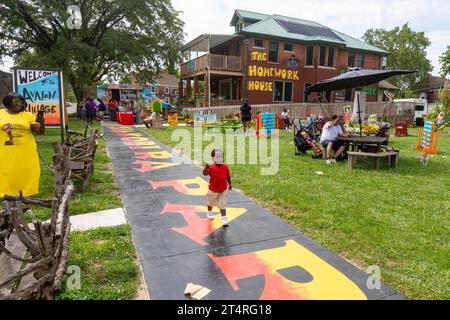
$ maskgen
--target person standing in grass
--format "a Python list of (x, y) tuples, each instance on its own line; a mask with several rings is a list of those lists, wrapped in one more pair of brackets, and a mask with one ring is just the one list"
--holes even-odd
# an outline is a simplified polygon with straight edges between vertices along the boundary
[(248, 136), (249, 126), (250, 128), (250, 123), (252, 119), (252, 115), (251, 112), (252, 108), (251, 107), (248, 103), (248, 99), (243, 99), (243, 104), (240, 109), (241, 117), (243, 125), (243, 129), (245, 137), (246, 136)]
[(87, 104), (88, 105), (88, 109), (87, 122), (91, 124), (92, 124), (96, 117), (96, 104), (92, 98), (89, 98), (89, 100)]
[(224, 227), (228, 227), (228, 222), (226, 209), (227, 201), (227, 191), (232, 189), (231, 175), (228, 166), (224, 162), (223, 150), (217, 149), (213, 150), (211, 155), (215, 164), (212, 165), (206, 164), (202, 174), (210, 177), (209, 191), (207, 196), (208, 206), (208, 217), (211, 221), (214, 218), (212, 213), (213, 207), (217, 207), (220, 210), (222, 218), (222, 224)]
[(36, 142), (32, 134), (44, 135), (45, 131), (44, 111), (39, 111), (36, 118), (32, 113), (25, 111), (27, 104), (24, 97), (16, 93), (12, 93), (3, 98), (3, 103), (6, 109), (0, 110), (0, 198), (4, 197), (5, 194), (13, 196), (19, 196), (21, 192), (25, 196), (32, 196), (39, 193), (40, 170), (40, 166)]
[(117, 110), (116, 102), (114, 100), (110, 100), (109, 105), (108, 103), (109, 117), (110, 121), (116, 121), (116, 108)]
[(144, 104), (142, 100), (138, 100), (135, 105), (134, 109), (135, 115), (135, 121), (138, 125), (142, 125), (143, 123), (142, 117), (142, 113), (144, 109)]
[(289, 131), (290, 129), (290, 118), (289, 111), (288, 109), (284, 109), (282, 114), (281, 115), (283, 121), (285, 126), (286, 131)]

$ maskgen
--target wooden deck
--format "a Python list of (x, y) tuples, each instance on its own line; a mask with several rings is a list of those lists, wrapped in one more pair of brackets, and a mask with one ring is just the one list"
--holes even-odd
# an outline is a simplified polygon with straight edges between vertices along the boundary
[(192, 77), (202, 74), (206, 73), (208, 69), (206, 68), (209, 66), (212, 74), (226, 74), (232, 76), (243, 76), (242, 63), (242, 58), (238, 56), (232, 56), (212, 54), (206, 54), (195, 59), (182, 64), (181, 67), (181, 78)]

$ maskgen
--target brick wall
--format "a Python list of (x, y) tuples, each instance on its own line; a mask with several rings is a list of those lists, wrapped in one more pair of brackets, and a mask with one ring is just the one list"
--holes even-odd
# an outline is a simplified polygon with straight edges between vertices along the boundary
[[(273, 76), (265, 76), (261, 77), (257, 75), (249, 76), (249, 81), (263, 82), (267, 84), (268, 82), (272, 82), (272, 91), (266, 89), (265, 85), (263, 90), (257, 90), (249, 91), (249, 99), (250, 103), (255, 104), (274, 103), (274, 81), (288, 81), (293, 83), (293, 102), (304, 102), (304, 92), (305, 84), (314, 84), (322, 80), (336, 76), (347, 70), (348, 64), (349, 51), (334, 47), (334, 62), (332, 67), (326, 66), (319, 66), (320, 56), (320, 45), (313, 45), (313, 66), (305, 66), (307, 45), (294, 42), (292, 52), (284, 51), (284, 41), (273, 41), (278, 43), (278, 47), (279, 59), (278, 63), (274, 63), (266, 61), (249, 61), (249, 65), (258, 67), (283, 69), (297, 71), (299, 79), (284, 79)], [(380, 55), (365, 53), (364, 64), (364, 69), (380, 69)], [(250, 38), (249, 45), (250, 52), (256, 51), (269, 54), (269, 39), (263, 39), (263, 48), (258, 48), (254, 47), (255, 38)], [(237, 43), (232, 43), (228, 45), (228, 50), (221, 51), (216, 49), (216, 53), (224, 53), (228, 52), (229, 55), (235, 55)], [(287, 63), (293, 55), (298, 59), (298, 67), (293, 69)], [(246, 58), (244, 45), (242, 44), (241, 49), (243, 65), (246, 66)], [(368, 96), (368, 101), (377, 101), (377, 92), (372, 96)], [(335, 102), (336, 98), (336, 92), (332, 92), (330, 102)], [(245, 81), (242, 81), (241, 90), (245, 93)], [(322, 45), (329, 48), (329, 45)]]

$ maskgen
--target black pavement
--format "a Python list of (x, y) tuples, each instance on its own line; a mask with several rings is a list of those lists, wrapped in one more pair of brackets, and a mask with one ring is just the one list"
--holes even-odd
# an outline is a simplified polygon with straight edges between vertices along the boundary
[(342, 299), (403, 299), (383, 283), (377, 286), (377, 278), (363, 272), (348, 262), (309, 239), (297, 230), (237, 191), (228, 192), (228, 206), (229, 228), (223, 228), (219, 213), (212, 222), (207, 219), (206, 196), (208, 185), (199, 167), (191, 163), (178, 164), (173, 162), (171, 149), (163, 145), (147, 134), (147, 130), (134, 127), (105, 127), (105, 134), (128, 220), (131, 225), (140, 261), (151, 300), (183, 300), (185, 287), (189, 283), (205, 286), (212, 291), (204, 300), (294, 300), (313, 299), (317, 300)]

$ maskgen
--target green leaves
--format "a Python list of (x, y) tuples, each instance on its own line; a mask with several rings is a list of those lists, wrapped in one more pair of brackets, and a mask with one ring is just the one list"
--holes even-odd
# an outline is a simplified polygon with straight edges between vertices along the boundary
[(445, 52), (440, 56), (439, 61), (441, 65), (440, 74), (443, 76), (441, 77), (448, 78), (450, 75), (450, 45), (448, 45), (447, 48), (446, 52)]
[(387, 60), (387, 65), (389, 69), (406, 70), (417, 70), (417, 73), (400, 77), (394, 77), (391, 81), (403, 91), (427, 80), (431, 71), (433, 70), (430, 60), (427, 59), (426, 48), (430, 46), (430, 42), (423, 32), (414, 32), (407, 23), (400, 27), (396, 27), (392, 30), (376, 29), (370, 29), (365, 32), (363, 39), (370, 44), (376, 46), (380, 47), (386, 50), (390, 53)]
[[(147, 80), (165, 67), (172, 71), (179, 61), (179, 52), (183, 39), (183, 23), (178, 16), (178, 12), (173, 9), (170, 0), (76, 0), (68, 2), (64, 1), (42, 0), (29, 1), (21, 0), (3, 0), (2, 17), (0, 21), (0, 56), (7, 55), (13, 56), (17, 62), (36, 67), (54, 67), (61, 68), (73, 87), (78, 99), (82, 98), (88, 89), (105, 78), (118, 79), (130, 74), (141, 80)], [(74, 28), (73, 21), (74, 16), (81, 20), (80, 28)], [(68, 5), (74, 6), (76, 13), (68, 12)]]

